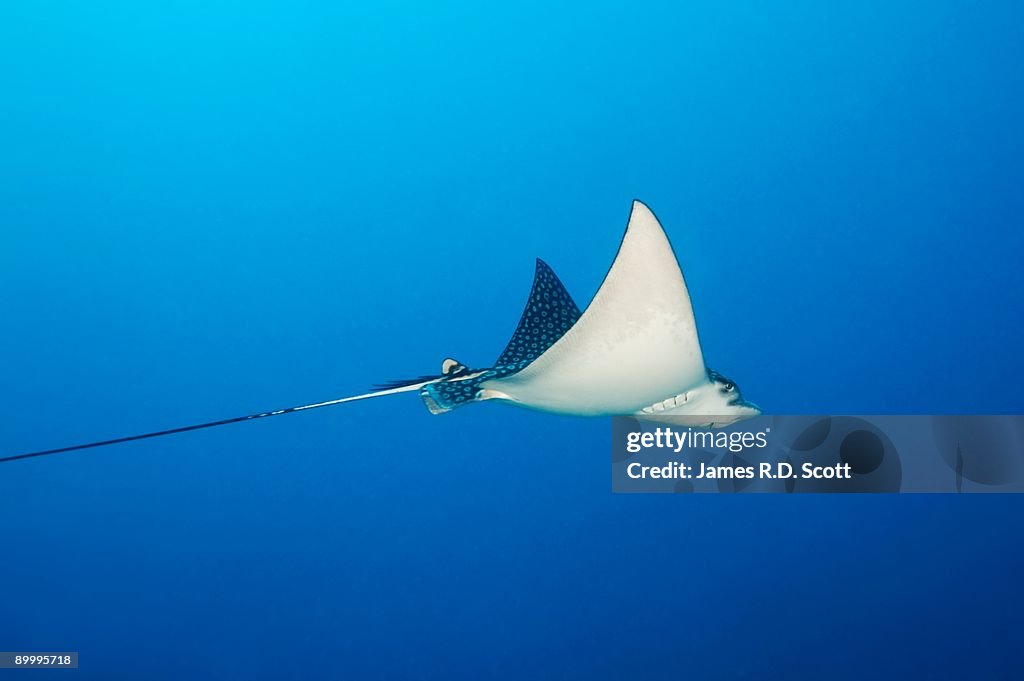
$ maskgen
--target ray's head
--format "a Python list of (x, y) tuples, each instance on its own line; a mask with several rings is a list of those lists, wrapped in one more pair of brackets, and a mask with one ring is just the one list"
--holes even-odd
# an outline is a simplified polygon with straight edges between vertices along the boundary
[(711, 369), (707, 369), (708, 382), (693, 391), (689, 400), (691, 412), (713, 417), (714, 425), (723, 426), (748, 418), (760, 415), (762, 411), (756, 405), (744, 399), (739, 387), (734, 381)]

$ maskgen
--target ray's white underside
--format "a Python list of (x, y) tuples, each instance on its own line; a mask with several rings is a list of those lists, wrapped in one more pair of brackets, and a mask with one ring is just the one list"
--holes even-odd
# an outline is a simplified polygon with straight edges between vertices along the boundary
[(682, 407), (687, 400), (675, 398), (708, 381), (689, 294), (675, 254), (660, 223), (647, 206), (635, 200), (621, 247), (602, 285), (578, 321), (568, 332), (532, 363), (517, 374), (483, 383), (483, 398), (508, 400), (522, 406), (549, 412), (583, 415), (637, 414), (668, 399)]

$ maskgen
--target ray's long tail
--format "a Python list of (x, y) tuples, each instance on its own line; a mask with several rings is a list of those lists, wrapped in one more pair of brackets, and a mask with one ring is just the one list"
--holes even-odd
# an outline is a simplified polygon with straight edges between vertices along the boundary
[(437, 379), (430, 379), (422, 382), (398, 386), (363, 394), (315, 403), (214, 421), (124, 437), (40, 451), (0, 457), (0, 463), (99, 447), (208, 428), (304, 411), (399, 393), (416, 391)]

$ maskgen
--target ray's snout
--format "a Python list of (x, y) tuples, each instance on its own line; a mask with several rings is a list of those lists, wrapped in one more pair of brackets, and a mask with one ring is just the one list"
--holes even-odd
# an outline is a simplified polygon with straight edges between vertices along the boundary
[(741, 399), (732, 405), (734, 412), (742, 418), (749, 418), (761, 415), (763, 411), (755, 404)]

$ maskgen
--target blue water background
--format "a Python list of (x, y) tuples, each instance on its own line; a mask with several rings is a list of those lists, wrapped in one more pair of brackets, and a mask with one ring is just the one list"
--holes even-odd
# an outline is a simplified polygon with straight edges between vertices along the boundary
[[(583, 306), (612, 261), (633, 197), (648, 201), (665, 224), (687, 274), (708, 361), (771, 413), (1022, 413), (1022, 183), (1024, 8), (1012, 2), (401, 3), (5, 2), (0, 18), (0, 449), (6, 454), (221, 418), (360, 392), (375, 382), (434, 371), (445, 356), (487, 366), (515, 328), (537, 255), (548, 260)], [(82, 669), (53, 678), (114, 679), (438, 678), (462, 679), (1020, 678), (1023, 500), (1014, 496), (670, 497), (610, 495), (609, 421), (549, 416), (487, 404), (432, 418), (415, 397), (406, 396), (6, 466), (0, 468), (0, 649), (80, 650)]]

